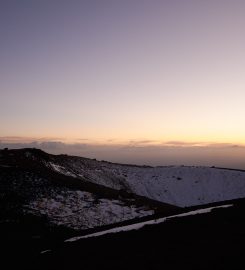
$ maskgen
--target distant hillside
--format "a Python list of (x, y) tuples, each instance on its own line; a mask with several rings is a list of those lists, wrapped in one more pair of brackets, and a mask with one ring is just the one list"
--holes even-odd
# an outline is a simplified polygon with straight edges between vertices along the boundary
[(19, 164), (42, 169), (45, 167), (61, 175), (67, 176), (94, 184), (110, 188), (114, 190), (119, 190), (143, 196), (158, 201), (182, 207), (205, 204), (220, 201), (245, 197), (245, 172), (243, 171), (217, 168), (201, 167), (175, 166), (157, 167), (128, 165), (118, 164), (86, 158), (63, 155), (50, 155), (38, 149), (26, 149), (22, 150), (17, 150), (1, 151), (2, 158), (1, 159), (2, 167), (9, 162), (14, 166), (16, 161)]

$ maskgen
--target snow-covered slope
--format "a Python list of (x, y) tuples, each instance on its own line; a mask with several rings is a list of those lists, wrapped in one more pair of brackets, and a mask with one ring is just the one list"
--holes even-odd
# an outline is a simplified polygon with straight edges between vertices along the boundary
[(58, 156), (51, 156), (52, 161), (45, 164), (51, 168), (55, 171), (65, 175), (83, 179), (93, 183), (95, 183), (118, 190), (125, 190), (129, 191), (130, 189), (129, 185), (125, 180), (123, 176), (120, 175), (116, 172), (114, 173), (110, 166), (107, 165), (110, 164), (105, 162), (101, 162), (94, 160), (85, 158), (64, 156), (64, 155)]
[(126, 202), (118, 200), (112, 200), (104, 198), (98, 199), (94, 194), (87, 192), (77, 190), (53, 189), (52, 193), (47, 196), (42, 195), (29, 202), (25, 207), (26, 212), (46, 216), (51, 223), (58, 225), (62, 225), (71, 228), (81, 230), (110, 224), (154, 214), (154, 211), (146, 208), (147, 207), (138, 207), (134, 205), (127, 205)]
[(61, 157), (59, 156), (54, 158), (50, 166), (61, 173), (78, 177), (88, 181), (116, 189), (123, 189), (133, 193), (163, 202), (183, 207), (198, 205), (221, 201), (245, 197), (245, 172), (233, 170), (204, 167), (176, 166), (157, 167), (137, 166), (115, 164), (107, 162), (73, 157)]
[(120, 198), (116, 199), (112, 197), (97, 195), (99, 194), (55, 184), (44, 176), (37, 175), (33, 172), (17, 171), (13, 168), (9, 168), (4, 170), (0, 170), (0, 195), (1, 209), (0, 223), (5, 220), (5, 214), (9, 214), (12, 211), (20, 211), (20, 215), (25, 214), (32, 214), (36, 216), (43, 217), (51, 224), (64, 226), (72, 229), (81, 230), (115, 223), (154, 214), (154, 210), (146, 205), (140, 205), (133, 199)]
[(100, 185), (89, 184), (79, 179), (70, 179), (77, 176), (57, 162), (53, 164), (49, 155), (39, 150), (10, 150), (8, 151), (0, 151), (0, 192), (0, 224), (12, 220), (18, 223), (22, 216), (35, 216), (53, 226), (59, 225), (71, 229), (80, 230), (112, 224), (132, 219), (154, 214), (156, 210), (151, 201), (127, 194), (125, 196), (116, 190), (106, 188)]
[(209, 203), (245, 197), (245, 172), (205, 167), (187, 167), (181, 166), (148, 168), (121, 166), (113, 166), (113, 173), (124, 176), (132, 191), (138, 194), (160, 201), (184, 207)]
[[(87, 182), (111, 188), (113, 190), (120, 190), (139, 195), (158, 201), (182, 207), (186, 207), (240, 198), (245, 198), (245, 171), (205, 167), (175, 166), (156, 167), (125, 165), (85, 158), (65, 155), (50, 155), (40, 150), (26, 149), (18, 151), (9, 151), (2, 160), (1, 166), (12, 165), (17, 161), (26, 167), (31, 166), (36, 172), (45, 168), (58, 174), (67, 176), (72, 183), (72, 178), (78, 182), (85, 183)], [(5, 162), (9, 159), (13, 161)]]

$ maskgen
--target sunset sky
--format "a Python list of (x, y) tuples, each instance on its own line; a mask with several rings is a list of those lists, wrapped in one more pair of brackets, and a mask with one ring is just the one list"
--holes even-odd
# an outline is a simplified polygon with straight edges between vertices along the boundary
[(187, 146), (234, 145), (244, 147), (245, 141), (245, 1), (241, 0), (99, 0), (44, 0), (40, 1), (26, 0), (2, 0), (0, 7), (0, 142), (49, 141), (111, 145), (128, 145), (135, 144), (156, 146), (161, 145)]

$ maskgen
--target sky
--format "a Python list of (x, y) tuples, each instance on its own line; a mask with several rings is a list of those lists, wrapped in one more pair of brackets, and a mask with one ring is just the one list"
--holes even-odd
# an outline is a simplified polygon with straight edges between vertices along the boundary
[[(204, 164), (212, 162), (221, 163), (224, 155), (238, 167), (242, 166), (240, 157), (244, 157), (245, 133), (244, 117), (245, 83), (245, 1), (241, 0), (97, 0), (44, 0), (40, 1), (26, 0), (0, 0), (0, 143), (7, 144), (44, 143), (58, 143), (71, 145), (64, 150), (72, 154), (74, 145), (86, 146), (94, 148), (94, 157), (104, 157), (110, 160), (153, 163), (184, 162), (195, 163), (197, 158)], [(140, 152), (135, 156), (128, 150), (125, 158), (120, 158), (123, 149), (143, 148), (145, 152)], [(195, 153), (196, 149), (204, 154), (202, 159)], [(226, 150), (225, 154), (217, 153), (217, 148)], [(206, 156), (205, 151), (211, 148), (212, 152)], [(87, 154), (81, 150), (78, 154)], [(239, 147), (241, 153), (236, 152)]]

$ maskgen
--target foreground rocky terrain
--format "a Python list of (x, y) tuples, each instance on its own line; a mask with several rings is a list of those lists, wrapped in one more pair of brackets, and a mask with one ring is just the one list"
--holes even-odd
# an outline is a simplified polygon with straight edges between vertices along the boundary
[[(242, 265), (242, 244), (245, 239), (243, 230), (244, 222), (245, 171), (217, 168), (176, 166), (158, 167), (126, 165), (64, 155), (51, 155), (37, 149), (0, 150), (0, 233), (3, 250), (2, 254), (8, 265), (7, 269), (16, 269), (16, 263), (23, 269), (68, 269), (70, 265), (74, 269), (92, 269), (101, 267), (109, 269), (123, 269), (138, 265), (143, 269), (149, 269), (151, 263), (156, 269), (160, 269), (164, 260), (165, 269), (176, 269), (170, 266), (180, 267), (181, 259), (174, 263), (173, 258), (181, 258), (190, 269), (232, 269), (223, 267), (231, 266), (229, 256), (236, 261), (235, 266)], [(212, 261), (216, 268), (209, 267), (206, 261)], [(203, 264), (197, 266), (202, 257), (206, 257)], [(220, 255), (226, 263), (220, 263)], [(215, 256), (213, 248), (218, 248)], [(235, 246), (233, 251), (230, 246)]]
[(166, 219), (154, 220), (147, 225), (143, 226), (136, 224), (127, 227), (111, 230), (106, 233), (94, 234), (70, 242), (66, 242), (60, 245), (58, 249), (48, 251), (40, 255), (37, 260), (40, 264), (40, 269), (139, 269), (208, 269), (223, 270), (230, 269), (241, 270), (245, 268), (244, 251), (245, 235), (244, 231), (245, 223), (245, 200), (237, 200), (217, 206), (211, 205), (204, 208)]

